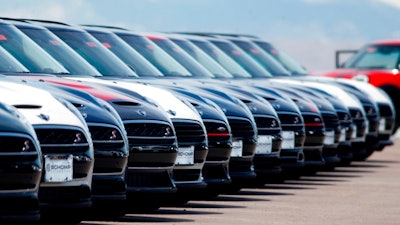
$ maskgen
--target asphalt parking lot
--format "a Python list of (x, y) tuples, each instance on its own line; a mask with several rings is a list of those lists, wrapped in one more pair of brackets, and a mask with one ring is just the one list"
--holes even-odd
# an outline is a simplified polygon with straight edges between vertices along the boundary
[(80, 224), (92, 225), (99, 224), (128, 224), (165, 225), (170, 224), (185, 225), (242, 224), (308, 224), (364, 224), (400, 224), (400, 140), (397, 134), (394, 139), (395, 144), (379, 152), (375, 152), (367, 161), (359, 162), (354, 162), (348, 167), (337, 167), (334, 171), (320, 172), (312, 176), (304, 176), (296, 180), (288, 180), (281, 184), (267, 184), (261, 188), (246, 188), (234, 195), (220, 195), (216, 199), (207, 201), (192, 201), (181, 207), (164, 207), (151, 214), (129, 214), (114, 221), (84, 221)]

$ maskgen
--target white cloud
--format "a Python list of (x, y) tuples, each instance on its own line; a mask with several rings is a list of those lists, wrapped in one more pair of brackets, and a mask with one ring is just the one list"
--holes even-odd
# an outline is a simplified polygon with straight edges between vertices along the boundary
[(400, 9), (400, 1), (398, 0), (377, 0), (380, 2), (387, 5), (395, 7), (399, 9)]

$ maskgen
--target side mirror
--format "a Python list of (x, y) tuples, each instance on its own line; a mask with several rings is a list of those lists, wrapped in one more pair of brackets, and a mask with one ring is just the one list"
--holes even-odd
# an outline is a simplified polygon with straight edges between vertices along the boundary
[[(357, 50), (338, 50), (336, 51), (335, 52), (335, 64), (336, 68), (341, 68), (343, 67), (343, 63), (351, 56), (357, 53), (359, 51)], [(344, 57), (345, 59), (342, 58)]]

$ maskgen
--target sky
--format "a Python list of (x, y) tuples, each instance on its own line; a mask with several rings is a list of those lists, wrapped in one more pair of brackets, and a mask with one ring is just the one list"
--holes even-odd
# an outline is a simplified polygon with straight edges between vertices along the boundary
[(237, 33), (255, 35), (269, 41), (279, 48), (287, 53), (309, 70), (313, 71), (334, 69), (335, 63), (334, 55), (336, 50), (349, 49), (357, 49), (368, 43), (375, 40), (400, 38), (400, 0), (246, 0), (113, 0), (43, 0), (39, 1), (23, 0), (0, 0), (1, 7), (0, 12), (1, 17), (23, 18), (53, 20), (73, 24), (89, 24), (117, 26), (137, 31), (181, 31)]

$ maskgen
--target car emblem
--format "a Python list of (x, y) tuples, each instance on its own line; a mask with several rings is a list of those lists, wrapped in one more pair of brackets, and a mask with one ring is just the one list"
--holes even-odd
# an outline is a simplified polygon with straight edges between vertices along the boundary
[(166, 127), (164, 135), (166, 136), (170, 136), (172, 134), (171, 129), (170, 127)]
[(87, 117), (87, 113), (83, 113), (85, 112), (81, 113), (84, 119), (88, 118)]
[(271, 125), (271, 127), (276, 127), (277, 126), (277, 122), (274, 120), (272, 120)]
[(142, 110), (138, 110), (137, 113), (142, 116), (146, 116), (147, 115), (146, 111)]
[(226, 130), (226, 128), (224, 127), (219, 127), (218, 126), (217, 131), (221, 132), (225, 132)]
[(275, 107), (273, 108), (279, 109), (281, 107), (280, 104), (276, 103), (272, 105)]
[(300, 120), (299, 117), (295, 117), (294, 119), (294, 123), (297, 124), (301, 121)]
[(49, 115), (46, 115), (42, 113), (38, 115), (38, 117), (46, 121), (49, 121), (50, 118)]
[(360, 112), (356, 112), (355, 117), (357, 118), (361, 117), (361, 113)]
[(176, 115), (176, 112), (170, 109), (170, 110), (167, 111), (168, 113), (174, 116)]

